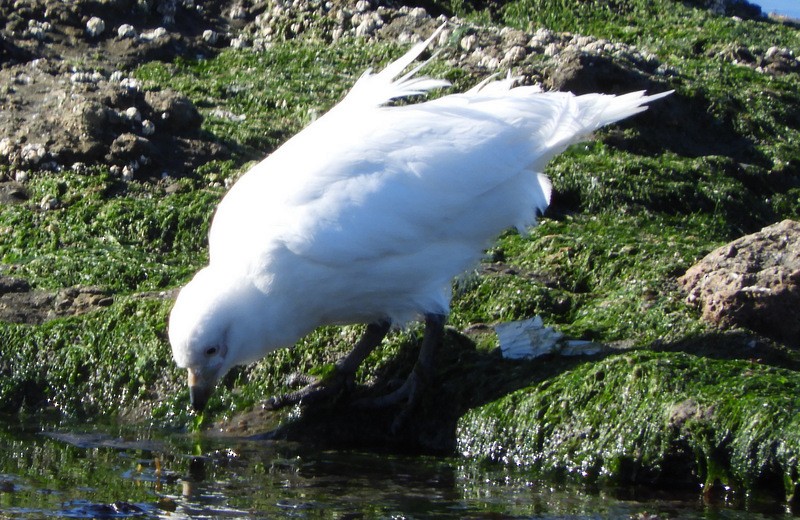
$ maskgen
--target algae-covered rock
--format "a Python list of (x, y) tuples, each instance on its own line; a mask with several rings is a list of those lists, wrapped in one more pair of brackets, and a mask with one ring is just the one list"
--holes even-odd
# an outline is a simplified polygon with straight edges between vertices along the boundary
[[(111, 416), (124, 417), (132, 421), (170, 420), (181, 407), (174, 403), (183, 396), (183, 375), (174, 369), (164, 347), (165, 315), (171, 303), (167, 298), (151, 297), (119, 297), (107, 306), (100, 306), (93, 312), (50, 320), (36, 326), (22, 323), (3, 323), (0, 329), (0, 345), (4, 346), (6, 355), (0, 359), (0, 414), (39, 414), (43, 412), (55, 412), (62, 417), (81, 418)], [(70, 305), (79, 307), (81, 296), (92, 296), (97, 293), (76, 291)]]
[(549, 380), (515, 392), (466, 414), (459, 423), (457, 435), (458, 449), (463, 455), (533, 467), (545, 474), (616, 484), (654, 484), (671, 487), (704, 484), (706, 493), (720, 485), (736, 490), (782, 492), (791, 500), (797, 493), (800, 450), (800, 373), (744, 361), (715, 360), (682, 353), (660, 353), (637, 351), (582, 365)]
[[(570, 147), (546, 168), (554, 186), (552, 207), (529, 235), (505, 234), (491, 249), (485, 263), (456, 284), (449, 323), (468, 337), (450, 330), (438, 356), (436, 381), (403, 431), (387, 442), (394, 411), (375, 413), (348, 408), (348, 399), (385, 394), (406, 377), (416, 358), (415, 329), (394, 334), (366, 361), (350, 394), (319, 407), (288, 411), (275, 436), (323, 445), (452, 453), (456, 441), (464, 454), (536, 467), (539, 471), (598, 481), (652, 483), (667, 486), (724, 483), (736, 489), (771, 488), (798, 497), (798, 351), (752, 347), (762, 338), (740, 328), (737, 345), (726, 332), (711, 332), (675, 282), (678, 276), (716, 247), (774, 222), (800, 219), (800, 130), (797, 61), (790, 52), (800, 41), (797, 27), (710, 14), (707, 7), (740, 2), (514, 0), (493, 5), (466, 1), (446, 29), (424, 75), (447, 78), (461, 92), (495, 71), (562, 88), (623, 91), (660, 86), (677, 92), (627, 123), (598, 132), (593, 142)], [(439, 24), (436, 11), (361, 1), (358, 13), (342, 3), (295, 3), (269, 7), (226, 0), (180, 4), (175, 12), (137, 16), (113, 3), (94, 13), (95, 4), (27, 0), (0, 8), (9, 14), (0, 38), (0, 103), (5, 107), (7, 135), (0, 135), (0, 273), (14, 278), (1, 291), (14, 316), (0, 315), (0, 412), (29, 415), (56, 409), (61, 420), (101, 421), (110, 418), (193, 429), (212, 424), (235, 435), (269, 430), (277, 417), (263, 413), (258, 403), (288, 389), (287, 376), (296, 373), (321, 375), (357, 340), (358, 327), (318, 329), (293, 349), (279, 350), (258, 364), (230, 373), (202, 417), (190, 415), (183, 373), (171, 362), (165, 326), (171, 303), (166, 297), (205, 264), (207, 227), (216, 204), (235, 177), (335, 103), (366, 68), (380, 69)], [(589, 360), (552, 356), (532, 362), (503, 360), (488, 326), (538, 315), (560, 334), (613, 346), (632, 345), (683, 352), (636, 352)], [(89, 43), (82, 15), (101, 15), (107, 30)], [(198, 42), (204, 29), (219, 34), (218, 46)], [(167, 34), (145, 42), (164, 17)], [(132, 23), (139, 37), (120, 35), (121, 22)], [(52, 312), (56, 295), (79, 292)], [(23, 300), (49, 312), (37, 319)], [(457, 2), (434, 2), (455, 12)], [(750, 357), (785, 369), (761, 366)]]

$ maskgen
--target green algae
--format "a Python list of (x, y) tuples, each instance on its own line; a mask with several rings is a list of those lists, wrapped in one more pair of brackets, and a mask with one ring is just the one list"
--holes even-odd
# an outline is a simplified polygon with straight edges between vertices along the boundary
[(608, 357), (598, 362), (584, 364), (467, 413), (458, 424), (458, 449), (463, 455), (531, 467), (546, 475), (618, 485), (653, 484), (670, 487), (703, 484), (708, 488), (721, 485), (737, 491), (771, 492), (777, 483), (790, 499), (796, 491), (800, 445), (800, 377), (797, 372), (741, 360), (714, 360), (686, 353), (660, 353), (637, 351)]
[(501, 238), (492, 251), (492, 256), (515, 269), (511, 275), (501, 273), (474, 278), (467, 290), (457, 291), (453, 303), (453, 323), (466, 328), (469, 323), (519, 320), (538, 314), (571, 336), (601, 341), (631, 340), (642, 345), (657, 340), (668, 341), (702, 332), (705, 328), (696, 319), (696, 311), (685, 304), (683, 295), (673, 280), (703, 254), (709, 240), (721, 240), (724, 233), (717, 219), (699, 217), (689, 221), (648, 212), (633, 214), (574, 215), (560, 220), (545, 220), (527, 236), (509, 234)]
[[(4, 264), (13, 266), (15, 275), (23, 277), (39, 288), (60, 288), (78, 285), (95, 285), (123, 293), (160, 289), (174, 285), (175, 280), (199, 268), (204, 260), (207, 229), (214, 206), (222, 194), (222, 190), (205, 189), (167, 194), (162, 187), (146, 183), (124, 183), (111, 177), (106, 170), (100, 169), (84, 174), (72, 171), (35, 173), (27, 183), (31, 203), (1, 207), (4, 233), (0, 233), (0, 256)], [(42, 210), (35, 205), (48, 195), (57, 199), (54, 209)]]
[[(357, 41), (346, 39), (336, 45), (291, 41), (276, 44), (261, 52), (226, 50), (213, 59), (199, 60), (180, 60), (170, 64), (155, 62), (142, 65), (134, 74), (145, 82), (145, 88), (160, 88), (166, 85), (187, 95), (198, 107), (204, 118), (202, 129), (229, 145), (237, 159), (260, 159), (322, 114), (339, 100), (366, 69), (386, 63), (400, 51), (396, 44), (378, 43), (366, 48)], [(243, 117), (242, 121), (219, 116), (220, 110)], [(440, 68), (448, 80), (458, 76), (458, 70), (445, 70)]]
[(168, 300), (145, 298), (118, 297), (113, 305), (86, 315), (52, 320), (42, 325), (4, 324), (0, 329), (0, 341), (6, 353), (0, 365), (0, 413), (34, 414), (45, 410), (71, 420), (95, 417), (125, 417), (138, 421), (158, 420), (164, 424), (181, 424), (187, 419), (185, 400), (189, 397), (184, 388), (184, 379), (169, 359), (166, 341), (166, 317), (171, 304)]
[[(492, 249), (479, 273), (457, 281), (451, 323), (456, 329), (538, 315), (572, 337), (645, 346), (703, 339), (709, 330), (675, 284), (675, 278), (710, 249), (771, 222), (800, 215), (797, 168), (800, 163), (797, 74), (767, 75), (725, 59), (722, 52), (733, 43), (764, 49), (774, 45), (798, 48), (798, 30), (766, 21), (729, 19), (673, 1), (654, 2), (509, 2), (498, 11), (473, 14), (473, 20), (502, 20), (518, 27), (547, 27), (631, 43), (656, 54), (669, 71), (657, 79), (677, 90), (674, 99), (617, 127), (599, 132), (596, 142), (574, 146), (547, 167), (555, 189), (553, 209), (527, 237), (507, 232)], [(232, 150), (231, 160), (212, 162), (179, 179), (176, 191), (154, 182), (121, 182), (102, 168), (87, 172), (31, 172), (29, 204), (0, 206), (0, 256), (3, 268), (43, 289), (96, 284), (117, 294), (111, 308), (39, 325), (0, 324), (3, 357), (0, 396), (3, 411), (35, 413), (53, 408), (66, 418), (122, 417), (163, 425), (200, 428), (253, 407), (270, 395), (289, 390), (285, 377), (295, 372), (321, 375), (354, 344), (361, 327), (325, 328), (311, 334), (295, 348), (274, 352), (260, 363), (233, 371), (222, 383), (203, 417), (190, 415), (183, 374), (172, 363), (164, 329), (170, 303), (151, 294), (139, 299), (133, 294), (177, 288), (206, 262), (206, 235), (214, 206), (224, 193), (223, 185), (330, 107), (368, 66), (378, 67), (404, 51), (398, 46), (345, 39), (332, 45), (304, 39), (279, 43), (264, 51), (225, 50), (213, 58), (144, 63), (134, 74), (149, 88), (173, 88), (188, 96), (206, 117), (201, 130)], [(459, 437), (477, 453), (492, 459), (491, 442), (522, 460), (574, 476), (619, 482), (696, 482), (748, 489), (779, 480), (788, 496), (797, 485), (795, 424), (781, 409), (796, 410), (796, 366), (786, 370), (683, 354), (634, 353), (585, 364), (572, 361), (539, 368), (499, 360), (493, 334), (451, 337), (440, 360), (443, 397), (422, 412), (458, 414), (501, 397), (463, 419)], [(357, 382), (382, 385), (405, 376), (414, 362), (419, 328), (392, 335), (362, 366)], [(460, 90), (480, 80), (434, 62), (430, 74), (449, 78)], [(40, 211), (35, 204), (47, 196), (60, 201), (54, 210)], [(240, 122), (221, 116), (217, 109), (246, 117)], [(517, 434), (510, 440), (493, 425), (503, 425)], [(693, 147), (676, 138), (688, 131)], [(502, 395), (535, 382), (532, 390)], [(538, 447), (527, 444), (533, 438), (549, 440)]]

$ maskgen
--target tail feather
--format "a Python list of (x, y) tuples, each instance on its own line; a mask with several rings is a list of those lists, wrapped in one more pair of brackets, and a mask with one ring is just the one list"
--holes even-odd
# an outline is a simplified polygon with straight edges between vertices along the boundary
[[(576, 105), (575, 111), (568, 111), (563, 113), (559, 121), (554, 122), (551, 135), (546, 145), (555, 149), (559, 149), (584, 139), (590, 134), (602, 127), (647, 110), (647, 104), (672, 94), (673, 90), (651, 95), (645, 95), (645, 91), (637, 91), (622, 95), (588, 94), (571, 97)], [(564, 93), (569, 96), (573, 94)]]
[(341, 103), (350, 107), (357, 105), (368, 107), (373, 107), (381, 105), (398, 98), (424, 94), (430, 90), (451, 86), (450, 82), (445, 80), (425, 77), (414, 78), (415, 74), (430, 61), (430, 59), (418, 65), (398, 79), (398, 77), (410, 64), (414, 62), (442, 31), (446, 24), (442, 24), (428, 39), (415, 45), (404, 55), (388, 65), (377, 74), (373, 74), (371, 69), (365, 71)]
[[(597, 113), (590, 119), (593, 130), (601, 127), (621, 120), (646, 110), (648, 103), (670, 95), (673, 91), (672, 90), (651, 95), (645, 95), (645, 91), (638, 91), (616, 96), (593, 94), (576, 97), (580, 104), (584, 100), (588, 101), (587, 105), (593, 109), (599, 109)], [(597, 96), (603, 96), (607, 102), (599, 103), (595, 98)]]

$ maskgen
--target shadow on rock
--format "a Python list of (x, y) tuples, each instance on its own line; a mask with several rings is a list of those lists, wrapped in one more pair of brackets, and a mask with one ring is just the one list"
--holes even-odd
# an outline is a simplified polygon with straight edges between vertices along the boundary
[[(691, 97), (677, 93), (650, 105), (646, 111), (632, 120), (620, 123), (621, 128), (636, 128), (639, 134), (633, 138), (626, 138), (620, 132), (612, 133), (605, 142), (622, 150), (643, 155), (658, 155), (667, 150), (686, 157), (721, 156), (732, 157), (741, 162), (772, 165), (756, 148), (754, 143), (738, 134), (735, 129), (731, 117), (719, 117), (710, 113), (711, 101), (701, 92), (695, 92)], [(569, 51), (558, 63), (545, 82), (546, 87), (556, 90), (569, 91), (579, 95), (597, 92), (617, 95), (642, 89), (652, 94), (669, 90), (672, 82), (681, 82), (680, 78), (659, 77), (647, 63), (628, 63), (605, 56)]]
[(350, 404), (357, 399), (382, 396), (394, 389), (405, 379), (418, 354), (418, 343), (407, 342), (376, 378), (376, 382), (368, 387), (359, 387), (335, 400), (294, 410), (288, 413), (257, 410), (235, 417), (220, 427), (229, 434), (243, 436), (274, 427), (271, 431), (256, 434), (251, 438), (289, 440), (329, 448), (366, 448), (416, 453), (451, 454), (456, 450), (456, 423), (467, 411), (493, 401), (514, 391), (546, 380), (580, 365), (603, 357), (603, 355), (573, 357), (549, 356), (530, 361), (505, 360), (497, 349), (490, 351), (478, 350), (471, 338), (450, 329), (436, 357), (437, 370), (436, 379), (424, 392), (422, 400), (406, 421), (392, 434), (392, 426), (402, 408), (398, 406), (377, 410), (356, 408)]

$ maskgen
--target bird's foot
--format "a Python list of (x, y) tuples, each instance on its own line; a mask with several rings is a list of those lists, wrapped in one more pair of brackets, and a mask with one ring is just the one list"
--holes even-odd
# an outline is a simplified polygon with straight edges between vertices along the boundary
[(354, 406), (369, 409), (385, 408), (396, 405), (402, 405), (402, 408), (392, 423), (391, 430), (394, 435), (401, 429), (416, 407), (425, 388), (429, 386), (434, 376), (434, 354), (444, 334), (445, 315), (432, 314), (426, 316), (426, 326), (419, 357), (412, 371), (401, 386), (388, 394), (379, 397), (361, 399), (353, 403)]
[(280, 408), (297, 404), (309, 404), (330, 398), (353, 386), (355, 374), (359, 365), (381, 342), (390, 329), (391, 323), (385, 319), (368, 325), (363, 335), (349, 354), (337, 362), (331, 375), (321, 380), (305, 375), (295, 376), (295, 380), (299, 380), (307, 386), (297, 391), (270, 398), (264, 405), (265, 409), (276, 410)]
[(422, 392), (427, 385), (429, 379), (428, 374), (422, 375), (423, 371), (417, 364), (412, 372), (401, 386), (395, 390), (389, 393), (378, 397), (370, 398), (364, 398), (353, 402), (353, 407), (364, 409), (384, 409), (397, 405), (401, 406), (400, 410), (393, 420), (391, 427), (392, 434), (396, 434), (403, 426), (412, 413), (419, 402)]
[(330, 377), (325, 380), (321, 380), (305, 374), (292, 374), (291, 381), (287, 381), (290, 385), (298, 383), (305, 384), (305, 386), (299, 390), (272, 397), (263, 404), (264, 409), (269, 410), (277, 410), (281, 408), (298, 404), (309, 404), (329, 398), (339, 393), (348, 386), (348, 378), (343, 374), (336, 374)]

